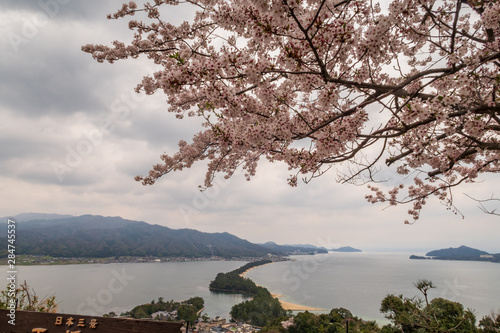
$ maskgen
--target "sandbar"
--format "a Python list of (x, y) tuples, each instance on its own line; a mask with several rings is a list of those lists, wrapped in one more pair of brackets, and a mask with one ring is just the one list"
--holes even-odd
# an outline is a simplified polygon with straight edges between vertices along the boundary
[(284, 296), (282, 295), (271, 293), (273, 297), (278, 299), (280, 303), (284, 310), (299, 311), (325, 311), (324, 309), (307, 306), (284, 301), (279, 298)]
[[(271, 294), (273, 297), (278, 299), (280, 303), (284, 310), (297, 311), (327, 311), (323, 309), (307, 306), (284, 301), (280, 298), (284, 296), (283, 295), (272, 293)], [(262, 265), (258, 266), (252, 267), (247, 270), (246, 271), (241, 273), (240, 276), (245, 277), (246, 273), (253, 269), (263, 266), (264, 265)]]

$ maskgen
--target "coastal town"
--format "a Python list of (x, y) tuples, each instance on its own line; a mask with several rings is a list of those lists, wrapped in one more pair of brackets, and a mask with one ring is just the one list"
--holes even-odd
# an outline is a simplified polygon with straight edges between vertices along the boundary
[[(243, 333), (256, 332), (260, 331), (260, 327), (254, 326), (247, 323), (239, 322), (233, 322), (229, 321), (225, 318), (218, 316), (211, 318), (206, 313), (195, 321), (194, 326), (188, 328), (189, 333), (209, 333), (232, 332), (239, 332)], [(165, 321), (176, 321), (178, 317), (178, 313), (177, 309), (172, 311), (158, 311), (152, 314), (150, 320)], [(186, 333), (186, 327), (182, 327), (181, 331)], [(106, 315), (107, 316), (114, 316), (114, 312)], [(201, 309), (198, 314), (200, 314), (205, 309)]]
[[(224, 318), (217, 316), (213, 318), (209, 318), (206, 314), (203, 317), (196, 321), (194, 327), (188, 329), (189, 333), (212, 333), (235, 332), (247, 333), (260, 331), (260, 327), (254, 326), (246, 323), (240, 322), (229, 322)], [(158, 320), (172, 320), (177, 317), (177, 311), (170, 312), (158, 312), (153, 314), (152, 317)], [(185, 327), (181, 328), (181, 332), (186, 332), (186, 328)]]
[(193, 330), (189, 330), (189, 332), (198, 333), (212, 333), (235, 332), (247, 333), (254, 332), (259, 332), (261, 328), (244, 323), (226, 323), (224, 319), (218, 320), (220, 321), (214, 320), (216, 321), (206, 323), (202, 322), (197, 324)]
[[(255, 261), (255, 258), (251, 257), (242, 257), (226, 258), (217, 256), (196, 258), (190, 257), (165, 257), (147, 256), (143, 257), (131, 256), (116, 256), (99, 258), (81, 257), (58, 257), (35, 255), (18, 255), (16, 259), (18, 265), (53, 265), (76, 264), (100, 264), (123, 263), (144, 263), (177, 262), (208, 261)], [(267, 258), (273, 261), (285, 261), (290, 260), (290, 258), (282, 256), (270, 255)], [(6, 258), (0, 258), (0, 265), (6, 265)]]

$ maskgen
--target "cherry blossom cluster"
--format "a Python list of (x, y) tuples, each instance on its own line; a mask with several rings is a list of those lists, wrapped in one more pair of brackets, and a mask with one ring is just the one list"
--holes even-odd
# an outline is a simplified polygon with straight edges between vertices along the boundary
[[(257, 0), (250, 1), (210, 0), (171, 1), (158, 0), (140, 7), (134, 2), (124, 4), (110, 19), (132, 16), (128, 26), (135, 34), (129, 43), (115, 41), (110, 45), (87, 45), (81, 48), (100, 62), (146, 56), (162, 69), (145, 77), (135, 90), (149, 94), (164, 92), (170, 111), (178, 117), (202, 117), (203, 127), (190, 143), (181, 140), (178, 153), (164, 154), (148, 175), (135, 178), (149, 185), (167, 173), (188, 168), (198, 161), (209, 161), (204, 186), (210, 187), (217, 172), (231, 178), (237, 168), (242, 168), (248, 180), (255, 175), (260, 158), (286, 163), (292, 172), (288, 179), (289, 185), (296, 186), (299, 178), (309, 180), (321, 175), (333, 165), (348, 162), (356, 166), (342, 181), (377, 181), (372, 171), (383, 166), (392, 168), (400, 175), (418, 172), (412, 185), (399, 185), (387, 191), (375, 186), (370, 187), (369, 202), (387, 202), (391, 205), (411, 202), (410, 217), (416, 221), (429, 197), (435, 196), (451, 209), (453, 205), (451, 189), (465, 182), (474, 182), (480, 175), (499, 172), (500, 127), (500, 1), (394, 0), (388, 4), (365, 0)], [(193, 20), (174, 26), (161, 18), (162, 7), (193, 6), (198, 10)]]

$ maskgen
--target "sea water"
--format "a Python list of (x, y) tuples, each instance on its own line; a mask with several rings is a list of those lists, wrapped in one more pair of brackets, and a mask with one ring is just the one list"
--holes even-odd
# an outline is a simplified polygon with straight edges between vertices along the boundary
[(388, 294), (402, 295), (406, 297), (423, 296), (413, 284), (420, 279), (431, 280), (437, 287), (428, 292), (430, 298), (440, 297), (459, 302), (466, 308), (473, 309), (478, 320), (492, 312), (500, 313), (500, 263), (465, 261), (423, 260), (410, 260), (408, 254), (380, 253), (347, 253), (332, 252), (311, 256), (294, 256), (292, 261), (263, 266), (249, 272), (247, 276), (256, 283), (267, 287), (271, 292), (282, 295), (284, 301), (320, 308), (328, 311), (334, 308), (343, 307), (349, 310), (355, 315), (367, 320), (385, 321), (384, 315), (379, 311), (381, 302)]
[[(500, 312), (500, 263), (463, 261), (409, 260), (409, 254), (377, 253), (330, 253), (310, 256), (291, 256), (292, 260), (256, 267), (245, 275), (274, 293), (282, 295), (282, 300), (301, 305), (324, 309), (327, 313), (333, 308), (344, 307), (357, 316), (367, 320), (385, 321), (379, 310), (382, 299), (389, 294), (402, 294), (407, 297), (422, 296), (413, 284), (420, 279), (431, 280), (438, 287), (429, 291), (430, 298), (441, 297), (462, 303), (464, 307), (474, 309), (478, 320), (492, 312)], [(136, 305), (148, 303), (161, 297), (166, 301), (171, 300), (181, 301), (197, 296), (205, 298), (205, 313), (212, 317), (220, 316), (228, 319), (231, 306), (248, 299), (241, 295), (213, 293), (208, 290), (209, 284), (219, 272), (228, 272), (244, 265), (244, 261), (194, 261), (184, 262), (94, 264), (50, 266), (18, 266), (17, 279), (19, 283), (25, 280), (41, 297), (55, 295), (62, 312), (95, 315), (99, 315), (113, 311), (118, 314), (130, 310)], [(6, 272), (7, 266), (0, 266)]]

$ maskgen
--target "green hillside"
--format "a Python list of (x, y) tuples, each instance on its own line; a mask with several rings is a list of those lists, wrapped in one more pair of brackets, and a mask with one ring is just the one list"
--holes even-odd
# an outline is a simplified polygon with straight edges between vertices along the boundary
[[(189, 229), (174, 230), (167, 227), (123, 219), (119, 217), (107, 217), (87, 215), (77, 217), (61, 218), (50, 220), (35, 220), (17, 223), (16, 230), (16, 254), (47, 255), (54, 257), (99, 257), (122, 256), (188, 257), (193, 258), (210, 257), (214, 256), (227, 258), (238, 257), (261, 257), (271, 253), (276, 254), (280, 253), (249, 242), (228, 233), (206, 233)], [(6, 238), (0, 240), (0, 248), (7, 249)]]

